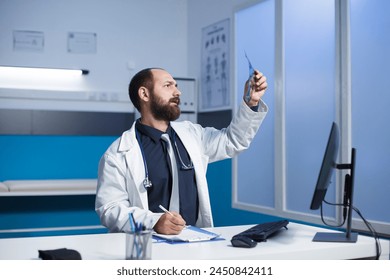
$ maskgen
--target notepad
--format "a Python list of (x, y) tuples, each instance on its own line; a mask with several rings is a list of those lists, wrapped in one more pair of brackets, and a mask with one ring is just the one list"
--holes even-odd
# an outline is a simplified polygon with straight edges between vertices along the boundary
[(177, 235), (167, 235), (155, 233), (153, 235), (155, 238), (167, 241), (168, 242), (193, 242), (206, 241), (213, 240), (219, 237), (220, 237), (220, 235), (194, 226), (188, 226), (184, 229), (183, 229), (181, 233)]

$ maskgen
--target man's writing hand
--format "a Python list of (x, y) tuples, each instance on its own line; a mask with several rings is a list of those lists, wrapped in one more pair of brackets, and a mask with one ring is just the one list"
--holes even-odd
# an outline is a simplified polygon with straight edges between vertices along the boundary
[(182, 217), (181, 216), (181, 215), (175, 212), (171, 212), (169, 213), (164, 213), (160, 218), (156, 224), (155, 223), (154, 229), (157, 233), (170, 235), (179, 234), (185, 227), (186, 223)]

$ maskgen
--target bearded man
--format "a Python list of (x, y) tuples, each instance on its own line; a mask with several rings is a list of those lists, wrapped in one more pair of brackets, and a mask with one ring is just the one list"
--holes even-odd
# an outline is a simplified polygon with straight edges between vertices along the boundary
[(129, 217), (131, 213), (135, 223), (145, 222), (157, 232), (163, 234), (178, 234), (187, 225), (202, 227), (213, 227), (213, 222), (206, 175), (208, 163), (230, 158), (247, 149), (258, 130), (269, 109), (261, 99), (267, 88), (266, 77), (257, 70), (244, 86), (244, 95), (250, 89), (250, 99), (244, 99), (228, 127), (219, 130), (211, 127), (206, 127), (187, 121), (176, 121), (180, 115), (180, 99), (181, 93), (175, 80), (166, 70), (159, 68), (148, 68), (140, 71), (131, 79), (128, 90), (130, 98), (134, 106), (140, 113), (141, 117), (110, 146), (99, 161), (98, 182), (95, 207), (102, 224), (112, 232), (131, 232)]

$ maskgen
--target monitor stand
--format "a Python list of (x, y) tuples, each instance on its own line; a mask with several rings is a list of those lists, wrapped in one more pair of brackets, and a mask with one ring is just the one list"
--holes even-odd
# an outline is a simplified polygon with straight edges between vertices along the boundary
[[(353, 199), (354, 177), (355, 165), (356, 149), (352, 147), (351, 158), (351, 164), (337, 164), (336, 169), (350, 169), (350, 174), (345, 174), (344, 193), (344, 215), (347, 219), (347, 223), (346, 232), (333, 233), (323, 232), (319, 232), (314, 236), (313, 241), (318, 242), (336, 242), (357, 243), (358, 233), (351, 232), (352, 222)], [(348, 213), (347, 210), (347, 206), (348, 208)]]
[(351, 232), (349, 237), (347, 237), (346, 233), (341, 232), (339, 233), (317, 232), (313, 239), (314, 242), (337, 242), (352, 243), (357, 243), (358, 233)]

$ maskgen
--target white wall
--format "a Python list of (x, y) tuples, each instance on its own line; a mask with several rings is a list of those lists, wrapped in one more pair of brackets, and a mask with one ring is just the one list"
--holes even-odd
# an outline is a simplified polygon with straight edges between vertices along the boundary
[[(175, 76), (200, 78), (201, 74), (201, 39), (202, 28), (229, 17), (233, 27), (233, 16), (236, 9), (259, 1), (253, 0), (186, 0), (116, 0), (112, 1), (98, 0), (74, 0), (62, 1), (40, 0), (0, 0), (0, 65), (7, 65), (73, 68), (84, 68), (90, 70), (90, 74), (81, 81), (71, 83), (50, 85), (48, 80), (46, 84), (47, 89), (62, 90), (96, 92), (99, 100), (99, 93), (110, 92), (119, 93), (119, 99), (127, 100), (127, 85), (131, 76), (138, 70), (145, 67), (156, 66), (165, 68)], [(44, 51), (40, 53), (13, 51), (13, 30), (39, 31), (44, 33), (45, 41)], [(67, 32), (97, 32), (97, 54), (71, 54), (67, 52)], [(0, 79), (0, 89), (7, 82)], [(129, 70), (128, 64), (134, 68)], [(231, 36), (232, 44), (235, 37)]]
[[(0, 0), (0, 65), (52, 67), (67, 68), (84, 68), (90, 70), (90, 74), (77, 82), (63, 84), (57, 83), (50, 85), (50, 81), (46, 81), (46, 85), (42, 89), (58, 90), (104, 92), (113, 92), (120, 95), (120, 99), (128, 100), (127, 93), (127, 86), (130, 79), (137, 71), (145, 67), (157, 66), (165, 68), (175, 76), (187, 77), (187, 1), (177, 0), (145, 0), (141, 1), (131, 0), (85, 0), (81, 1), (75, 0), (60, 1), (42, 0)], [(76, 54), (67, 52), (67, 32), (86, 32), (97, 33), (97, 52), (93, 54)], [(44, 33), (44, 50), (40, 52), (17, 51), (13, 49), (13, 30), (32, 31), (39, 31)], [(0, 78), (0, 87), (12, 87), (9, 79), (5, 80)], [(129, 70), (128, 63), (133, 69)]]

